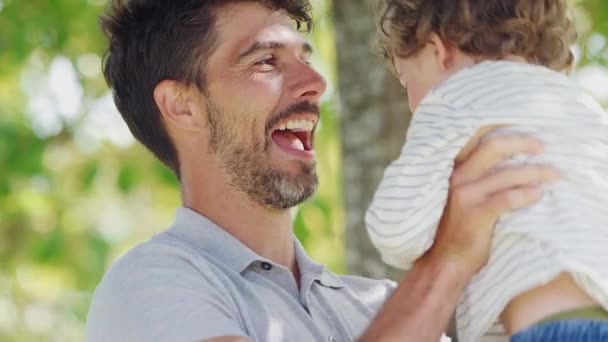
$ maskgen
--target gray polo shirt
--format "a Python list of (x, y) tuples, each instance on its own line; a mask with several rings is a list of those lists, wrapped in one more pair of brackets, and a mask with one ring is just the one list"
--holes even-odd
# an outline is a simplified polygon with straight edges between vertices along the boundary
[(290, 271), (256, 254), (231, 235), (204, 217), (187, 208), (178, 208), (174, 225), (136, 247), (115, 263), (104, 277), (94, 294), (87, 320), (87, 341), (95, 342), (100, 341), (196, 341), (221, 336), (244, 336), (254, 341), (353, 341), (361, 334), (395, 286), (393, 282), (332, 274), (321, 265), (311, 260), (295, 237), (294, 243), (301, 274), (301, 286), (299, 290)]

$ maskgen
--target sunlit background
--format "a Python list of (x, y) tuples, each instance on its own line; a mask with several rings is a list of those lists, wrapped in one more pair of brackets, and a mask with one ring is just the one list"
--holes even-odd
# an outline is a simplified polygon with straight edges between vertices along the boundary
[[(105, 44), (98, 27), (97, 18), (104, 8), (106, 0), (0, 0), (0, 341), (83, 341), (85, 319), (92, 292), (108, 266), (132, 246), (166, 227), (172, 221), (174, 210), (180, 204), (177, 184), (172, 174), (136, 143), (116, 110), (101, 73), (101, 62)], [(314, 0), (316, 26), (312, 36), (316, 51), (314, 63), (329, 80), (329, 90), (324, 99), (322, 122), (317, 141), (321, 187), (317, 197), (300, 207), (295, 218), (296, 232), (312, 256), (338, 273), (344, 270), (342, 185), (338, 108), (336, 98), (337, 73), (335, 64), (334, 29), (329, 1)], [(608, 1), (602, 0), (572, 1), (582, 44), (574, 47), (579, 65), (572, 77), (603, 104), (608, 104)]]

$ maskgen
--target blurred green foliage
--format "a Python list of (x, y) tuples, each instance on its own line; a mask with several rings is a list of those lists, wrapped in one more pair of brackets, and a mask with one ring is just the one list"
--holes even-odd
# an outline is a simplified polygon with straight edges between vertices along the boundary
[[(83, 341), (84, 322), (91, 294), (109, 264), (132, 246), (164, 228), (172, 221), (174, 208), (180, 204), (177, 183), (173, 175), (132, 139), (113, 108), (100, 68), (105, 43), (96, 22), (105, 5), (105, 0), (0, 0), (0, 341)], [(329, 78), (330, 90), (323, 104), (322, 122), (317, 140), (321, 187), (316, 197), (300, 207), (295, 215), (295, 231), (313, 257), (339, 272), (343, 270), (343, 214), (342, 210), (337, 106), (332, 85), (336, 84), (335, 53), (330, 8), (326, 0), (314, 0), (316, 25), (311, 37), (316, 48), (315, 65)], [(574, 1), (581, 30), (581, 63), (608, 66), (608, 2), (601, 0)]]

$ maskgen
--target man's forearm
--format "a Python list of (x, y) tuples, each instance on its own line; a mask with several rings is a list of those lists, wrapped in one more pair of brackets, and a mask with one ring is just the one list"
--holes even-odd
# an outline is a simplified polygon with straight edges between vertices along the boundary
[(375, 319), (361, 338), (360, 342), (406, 341), (425, 342), (438, 342), (449, 323), (450, 318), (470, 276), (455, 263), (430, 254), (427, 254), (417, 262), (409, 273), (404, 277), (395, 291), (387, 301)]

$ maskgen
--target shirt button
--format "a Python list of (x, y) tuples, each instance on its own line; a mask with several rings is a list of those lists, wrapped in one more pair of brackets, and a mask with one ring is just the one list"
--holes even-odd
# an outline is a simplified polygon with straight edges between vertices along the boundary
[(268, 271), (272, 269), (272, 265), (270, 263), (266, 262), (262, 262), (261, 265), (261, 266), (264, 270)]
[(328, 337), (328, 342), (336, 342), (336, 341), (335, 337), (331, 336)]

